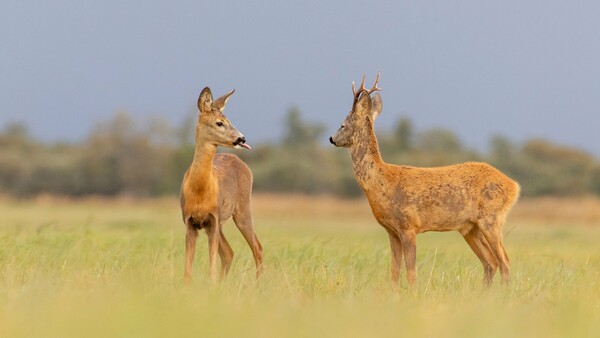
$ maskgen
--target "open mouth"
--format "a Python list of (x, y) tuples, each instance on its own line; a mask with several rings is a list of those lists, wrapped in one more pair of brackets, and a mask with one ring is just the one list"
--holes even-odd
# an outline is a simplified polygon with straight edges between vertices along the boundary
[(248, 144), (244, 143), (241, 143), (234, 146), (237, 148), (244, 148), (250, 150), (251, 148)]
[(234, 148), (244, 148), (250, 150), (251, 148), (247, 143), (246, 145), (246, 141), (245, 137), (239, 137), (233, 144)]

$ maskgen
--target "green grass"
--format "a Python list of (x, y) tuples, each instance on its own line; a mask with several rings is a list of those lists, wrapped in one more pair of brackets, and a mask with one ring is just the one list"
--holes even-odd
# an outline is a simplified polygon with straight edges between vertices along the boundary
[(207, 247), (204, 234), (200, 238), (192, 285), (185, 287), (182, 282), (184, 255), (184, 231), (176, 200), (111, 202), (0, 201), (0, 337), (314, 337), (383, 337), (414, 336), (439, 337), (596, 337), (600, 329), (600, 228), (572, 225), (541, 227), (510, 220), (506, 245), (511, 261), (511, 284), (507, 287), (499, 286), (499, 274), (490, 290), (481, 289), (482, 270), (479, 261), (457, 233), (429, 233), (418, 236), (418, 281), (415, 289), (408, 289), (404, 276), (398, 292), (391, 288), (389, 278), (389, 247), (386, 233), (366, 213), (349, 214), (343, 211), (322, 212), (310, 209), (310, 203), (292, 212), (262, 205), (256, 212), (257, 231), (265, 249), (265, 273), (257, 283), (254, 278), (254, 267), (249, 249), (233, 224), (226, 224), (225, 232), (236, 254), (230, 275), (222, 283), (214, 284), (207, 279)]

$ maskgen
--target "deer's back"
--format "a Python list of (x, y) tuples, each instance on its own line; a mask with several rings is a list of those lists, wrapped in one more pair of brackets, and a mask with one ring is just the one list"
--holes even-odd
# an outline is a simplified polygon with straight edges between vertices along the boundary
[(501, 172), (489, 164), (477, 162), (469, 162), (461, 164), (441, 167), (424, 168), (410, 167), (401, 167), (395, 166), (391, 171), (393, 176), (391, 179), (402, 185), (408, 193), (414, 193), (424, 196), (455, 193), (460, 191), (466, 193), (472, 198), (478, 197), (490, 201), (494, 201), (499, 199), (507, 203), (518, 194), (519, 187), (517, 183)]
[(519, 185), (514, 181), (495, 168), (485, 163), (470, 162), (446, 167), (424, 168), (389, 165), (383, 173), (379, 188), (375, 187), (367, 193), (371, 206), (376, 217), (382, 224), (404, 220), (408, 223), (418, 223), (422, 231), (435, 230), (456, 230), (466, 222), (484, 217), (492, 214), (505, 216), (516, 201), (519, 194)]

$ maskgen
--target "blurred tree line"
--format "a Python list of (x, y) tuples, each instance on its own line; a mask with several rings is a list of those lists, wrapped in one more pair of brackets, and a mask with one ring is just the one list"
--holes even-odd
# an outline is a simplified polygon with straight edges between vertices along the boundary
[[(44, 193), (73, 196), (94, 195), (117, 195), (154, 196), (178, 194), (182, 176), (192, 159), (194, 150), (195, 116), (191, 116), (179, 127), (173, 127), (158, 118), (139, 124), (125, 113), (118, 113), (110, 120), (96, 126), (83, 142), (46, 144), (36, 140), (29, 135), (26, 127), (18, 124), (9, 125), (0, 132), (0, 194), (24, 197)], [(490, 140), (488, 153), (482, 153), (465, 147), (452, 131), (444, 129), (416, 130), (409, 119), (401, 118), (392, 129), (377, 131), (382, 156), (386, 162), (418, 166), (436, 166), (471, 161), (487, 161), (521, 183), (524, 196), (600, 194), (600, 161), (584, 151), (555, 144), (546, 140), (534, 139), (517, 145), (501, 135)], [(325, 193), (349, 197), (362, 194), (354, 179), (350, 157), (346, 149), (338, 149), (326, 144), (325, 126), (304, 121), (299, 110), (292, 107), (284, 119), (285, 132), (282, 139), (255, 146), (252, 151), (235, 151), (248, 164), (254, 173), (254, 191), (317, 194)]]

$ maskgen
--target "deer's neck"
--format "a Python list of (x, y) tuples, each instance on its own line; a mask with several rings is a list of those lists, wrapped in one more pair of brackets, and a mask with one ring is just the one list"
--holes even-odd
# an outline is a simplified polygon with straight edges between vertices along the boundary
[(363, 128), (363, 132), (356, 136), (359, 141), (350, 148), (351, 156), (353, 164), (353, 170), (357, 181), (363, 190), (368, 190), (369, 184), (380, 175), (380, 169), (384, 163), (381, 157), (373, 126), (369, 119), (365, 128)]
[(214, 188), (213, 165), (213, 160), (217, 150), (217, 146), (208, 142), (206, 142), (197, 137), (193, 161), (190, 167), (190, 182), (196, 192), (201, 192), (207, 190), (211, 190)]

